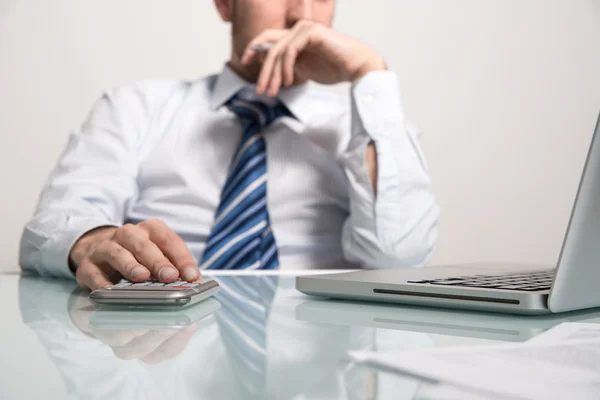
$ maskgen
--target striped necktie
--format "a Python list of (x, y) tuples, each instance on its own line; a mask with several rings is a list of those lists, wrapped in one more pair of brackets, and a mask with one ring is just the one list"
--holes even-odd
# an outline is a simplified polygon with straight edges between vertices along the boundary
[(277, 118), (290, 115), (289, 111), (279, 102), (274, 106), (270, 107), (260, 102), (242, 100), (236, 95), (228, 103), (228, 107), (239, 117), (243, 127), (243, 135), (230, 168), (230, 172), (221, 193), (220, 204), (216, 212), (215, 218), (200, 265), (200, 269), (276, 269), (279, 265), (277, 246), (271, 228), (267, 207), (267, 166), (265, 141), (261, 131)]

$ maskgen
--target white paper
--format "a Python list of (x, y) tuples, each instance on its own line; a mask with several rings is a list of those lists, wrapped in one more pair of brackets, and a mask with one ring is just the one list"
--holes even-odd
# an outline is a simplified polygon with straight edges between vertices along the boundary
[[(594, 323), (569, 323), (563, 323), (536, 336), (528, 341), (527, 343), (548, 343), (560, 341), (584, 340), (589, 339), (600, 339), (600, 324)], [(600, 370), (600, 365), (598, 367)], [(598, 398), (600, 399), (600, 394)]]
[(486, 393), (474, 393), (467, 391), (469, 390), (446, 385), (432, 385), (422, 389), (419, 393), (419, 398), (442, 400), (509, 400), (513, 399), (512, 397)]
[(406, 374), (435, 382), (451, 385), (474, 392), (517, 399), (567, 399), (596, 400), (600, 399), (600, 339), (545, 343), (512, 344), (461, 348), (446, 348), (415, 351), (380, 353), (366, 352), (350, 352), (350, 358), (370, 366), (402, 374)]

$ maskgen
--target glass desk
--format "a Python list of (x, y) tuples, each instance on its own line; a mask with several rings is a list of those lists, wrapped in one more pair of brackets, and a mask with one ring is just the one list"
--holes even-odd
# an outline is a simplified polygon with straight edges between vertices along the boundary
[(524, 341), (564, 321), (600, 322), (600, 309), (557, 316), (527, 317), (380, 304), (319, 299), (306, 296), (296, 291), (294, 275), (245, 275), (214, 276), (221, 283), (221, 290), (214, 298), (182, 310), (167, 312), (97, 310), (88, 300), (87, 293), (79, 290), (74, 282), (16, 275), (0, 275), (0, 309), (2, 313), (0, 336), (0, 399), (359, 399), (482, 399), (468, 393), (462, 393), (445, 386), (368, 369), (350, 362), (347, 356), (349, 350), (372, 350), (381, 351), (442, 346)]

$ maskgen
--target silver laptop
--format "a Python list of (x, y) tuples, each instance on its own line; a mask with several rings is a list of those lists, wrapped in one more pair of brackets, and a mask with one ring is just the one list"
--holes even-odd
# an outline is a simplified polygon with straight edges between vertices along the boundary
[(545, 266), (497, 264), (492, 263), (430, 267), (414, 269), (370, 270), (332, 274), (297, 277), (296, 288), (305, 294), (328, 297), (390, 302), (418, 305), (526, 314), (546, 314), (600, 307), (600, 141), (596, 139), (600, 134), (600, 114), (589, 149), (557, 265)]

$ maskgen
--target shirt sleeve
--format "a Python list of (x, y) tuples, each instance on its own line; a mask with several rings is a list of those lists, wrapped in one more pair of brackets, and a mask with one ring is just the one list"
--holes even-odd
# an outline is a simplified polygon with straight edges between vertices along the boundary
[[(46, 276), (74, 278), (68, 266), (68, 259), (71, 247), (84, 233), (101, 226), (118, 226), (122, 224), (127, 203), (136, 195), (136, 182), (137, 160), (135, 144), (139, 126), (132, 122), (141, 111), (136, 109), (136, 95), (130, 90), (123, 89), (108, 92), (96, 103), (84, 124), (72, 133), (59, 161), (46, 182), (33, 218), (25, 226), (20, 245), (20, 264), (22, 269)], [(127, 110), (126, 116), (122, 110)]]
[[(343, 157), (344, 168), (349, 183), (350, 215), (343, 228), (342, 245), (345, 257), (352, 262), (373, 268), (416, 267), (425, 264), (433, 252), (437, 236), (437, 223), (439, 208), (435, 200), (426, 163), (419, 145), (416, 131), (405, 119), (398, 86), (397, 76), (391, 71), (370, 72), (351, 86), (351, 136), (348, 147)], [(378, 166), (377, 193), (374, 193), (366, 162), (366, 148), (371, 141), (375, 146)]]

